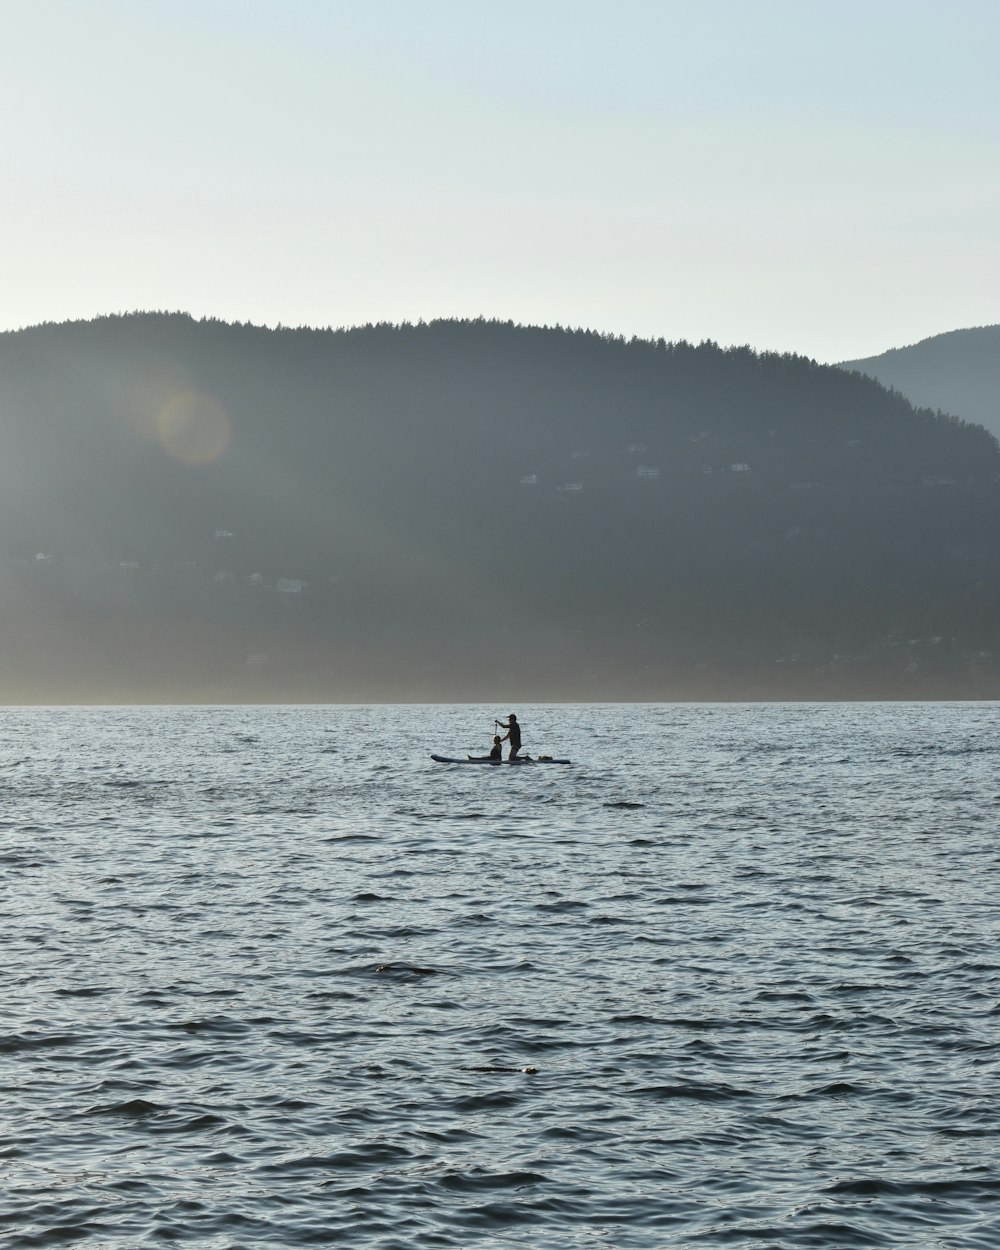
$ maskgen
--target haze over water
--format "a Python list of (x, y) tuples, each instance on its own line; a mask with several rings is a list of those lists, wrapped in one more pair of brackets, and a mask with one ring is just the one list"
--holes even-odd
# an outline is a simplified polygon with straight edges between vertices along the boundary
[(223, 1250), (261, 1246), (705, 1247), (996, 1246), (998, 1177), (995, 1101), (1000, 1003), (995, 821), (999, 741), (993, 704), (523, 706), (526, 749), (569, 754), (573, 768), (448, 768), (430, 763), (431, 748), (459, 753), (486, 745), (498, 707), (418, 707), (8, 710), (0, 729), (5, 983), (0, 1049), (5, 1187), (0, 1209), (8, 1246), (179, 1244)]

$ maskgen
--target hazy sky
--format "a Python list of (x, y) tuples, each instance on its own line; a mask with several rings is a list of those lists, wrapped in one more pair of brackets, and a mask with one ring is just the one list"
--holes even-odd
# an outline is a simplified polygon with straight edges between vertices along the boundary
[(152, 0), (0, 0), (0, 328), (138, 309), (176, 309), (233, 320), (322, 326), (473, 315), (800, 351), (826, 361), (871, 354), (952, 328), (1000, 322), (1000, 2), (994, 0)]

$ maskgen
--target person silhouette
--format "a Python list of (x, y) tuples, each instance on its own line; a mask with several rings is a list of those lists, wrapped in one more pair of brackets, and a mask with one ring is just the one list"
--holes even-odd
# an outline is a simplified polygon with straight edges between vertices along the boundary
[(506, 722), (499, 721), (495, 722), (501, 727), (507, 729), (507, 732), (500, 741), (510, 741), (508, 760), (516, 759), (521, 747), (521, 731), (515, 714), (510, 713)]

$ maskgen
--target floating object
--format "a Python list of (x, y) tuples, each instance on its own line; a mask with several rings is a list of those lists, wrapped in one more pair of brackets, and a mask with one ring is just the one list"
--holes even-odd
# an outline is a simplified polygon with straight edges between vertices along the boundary
[(527, 756), (521, 756), (510, 759), (495, 760), (488, 757), (480, 757), (468, 756), (464, 759), (432, 754), (431, 759), (438, 763), (453, 764), (481, 764), (497, 766), (502, 765), (560, 764), (568, 765), (572, 762), (568, 759), (556, 758), (548, 756), (531, 757)]

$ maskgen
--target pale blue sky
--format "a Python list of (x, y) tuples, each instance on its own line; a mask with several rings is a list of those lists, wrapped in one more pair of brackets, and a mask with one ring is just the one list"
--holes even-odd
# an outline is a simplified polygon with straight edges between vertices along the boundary
[(616, 0), (353, 0), (0, 0), (0, 328), (138, 309), (178, 309), (233, 320), (320, 326), (481, 315), (658, 337), (741, 343), (833, 360), (869, 354), (962, 326), (1000, 322), (1000, 4), (995, 0)]

